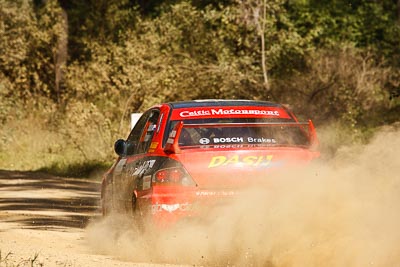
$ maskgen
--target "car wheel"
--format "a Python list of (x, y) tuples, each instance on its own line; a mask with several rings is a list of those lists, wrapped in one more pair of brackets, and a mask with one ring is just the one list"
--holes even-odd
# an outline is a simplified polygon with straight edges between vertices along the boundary
[(136, 197), (134, 193), (131, 198), (131, 202), (130, 213), (133, 217), (134, 216), (136, 215)]
[(134, 217), (136, 212), (136, 196), (133, 194), (130, 198), (126, 198), (131, 200), (127, 201), (129, 200), (125, 201), (124, 208), (124, 213), (129, 217)]
[(101, 200), (102, 211), (102, 215), (105, 216), (110, 215), (113, 211), (113, 200), (109, 193), (103, 192)]
[(137, 199), (135, 194), (133, 194), (131, 198), (131, 200), (130, 207), (128, 211), (128, 215), (130, 216), (134, 223), (138, 228), (139, 229), (143, 229), (143, 219), (137, 207)]

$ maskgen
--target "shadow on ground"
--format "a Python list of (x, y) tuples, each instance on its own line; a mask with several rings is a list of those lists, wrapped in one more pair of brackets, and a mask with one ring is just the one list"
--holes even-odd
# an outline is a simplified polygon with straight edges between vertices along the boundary
[(13, 223), (19, 227), (38, 229), (67, 228), (84, 228), (90, 220), (97, 218), (100, 214), (99, 204), (100, 198), (100, 181), (84, 179), (59, 177), (40, 172), (22, 171), (12, 171), (0, 170), (0, 221), (3, 222)]

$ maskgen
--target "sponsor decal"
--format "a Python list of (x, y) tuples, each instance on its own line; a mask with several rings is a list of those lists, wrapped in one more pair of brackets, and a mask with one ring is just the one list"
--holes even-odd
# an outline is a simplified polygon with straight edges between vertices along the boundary
[(253, 143), (255, 144), (224, 144), (208, 145), (204, 145), (200, 146), (200, 148), (207, 149), (228, 149), (247, 148), (262, 147), (265, 147), (265, 144), (257, 143)]
[(135, 170), (133, 174), (134, 176), (139, 175), (141, 175), (145, 173), (148, 169), (152, 168), (154, 164), (157, 161), (155, 160), (147, 160), (149, 161), (145, 161), (136, 169)]
[[(277, 142), (274, 138), (254, 137), (246, 137), (248, 138), (240, 137), (222, 137), (218, 138), (212, 138), (213, 143), (216, 144), (236, 143), (247, 143), (251, 144), (256, 143), (261, 143), (276, 144)], [(199, 142), (202, 144), (209, 144), (207, 143), (203, 143)]]
[(265, 137), (258, 138), (248, 137), (247, 139), (248, 143), (268, 143), (275, 144), (278, 142), (273, 138), (263, 138)]
[(172, 130), (170, 133), (168, 138), (167, 141), (168, 144), (173, 144), (174, 142), (175, 136), (176, 138), (176, 132), (177, 134), (176, 130)]
[(212, 113), (208, 110), (204, 110), (192, 111), (186, 110), (181, 112), (180, 113), (180, 117), (191, 117), (206, 116), (210, 116), (211, 114)]
[(233, 191), (197, 191), (196, 194), (196, 196), (228, 196), (234, 196), (235, 194), (235, 192)]
[(154, 152), (156, 147), (157, 147), (158, 143), (159, 142), (152, 142), (150, 145), (149, 150), (148, 148), (148, 152)]
[(245, 147), (244, 145), (240, 144), (230, 144), (224, 145), (224, 144), (222, 145), (215, 145), (211, 147), (214, 148), (219, 148), (223, 149), (228, 148), (241, 148)]
[(192, 204), (186, 203), (178, 203), (174, 204), (153, 204), (151, 207), (152, 214), (155, 214), (162, 211), (166, 211), (170, 213), (177, 211), (187, 211), (191, 209), (192, 208)]
[(175, 120), (184, 119), (211, 118), (220, 118), (243, 117), (252, 117), (287, 118), (291, 118), (284, 109), (277, 107), (235, 107), (230, 106), (226, 107), (218, 107), (212, 108), (204, 107), (198, 108), (180, 109), (174, 110), (173, 114), (171, 119)]
[(218, 108), (220, 109), (201, 110), (195, 111), (191, 111), (187, 110), (180, 112), (179, 116), (183, 118), (188, 117), (210, 116), (221, 115), (262, 115), (275, 116), (279, 117), (280, 115), (279, 111), (277, 110), (272, 110), (250, 109), (228, 109)]
[(263, 115), (278, 116), (280, 115), (279, 111), (275, 110), (268, 110), (248, 109), (225, 109), (219, 108), (221, 109), (211, 109), (211, 114), (214, 115), (227, 115), (246, 114)]
[(157, 125), (155, 124), (150, 124), (148, 127), (147, 131), (154, 131), (156, 129)]
[(199, 141), (200, 144), (205, 145), (210, 143), (210, 139), (206, 138), (201, 138)]
[(153, 149), (157, 147), (158, 146), (158, 142), (153, 142), (150, 144), (150, 148), (154, 148)]
[(208, 168), (213, 168), (217, 167), (230, 165), (249, 166), (261, 166), (266, 167), (270, 165), (273, 157), (272, 155), (256, 155), (246, 156), (234, 155), (229, 157), (225, 156), (216, 156), (212, 157), (208, 166)]
[(151, 185), (151, 175), (147, 175), (143, 177), (143, 188), (141, 189), (145, 190), (150, 189)]
[(216, 143), (243, 143), (244, 141), (243, 137), (228, 137), (226, 138), (213, 138), (213, 142)]

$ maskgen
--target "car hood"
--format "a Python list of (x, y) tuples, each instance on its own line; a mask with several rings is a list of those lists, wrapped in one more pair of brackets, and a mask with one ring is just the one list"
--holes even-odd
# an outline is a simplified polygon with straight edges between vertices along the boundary
[(181, 162), (184, 167), (196, 183), (200, 189), (233, 188), (258, 181), (258, 179), (268, 179), (268, 175), (275, 170), (281, 170), (293, 166), (301, 166), (305, 165), (315, 158), (319, 156), (319, 153), (308, 149), (295, 147), (271, 147), (267, 148), (263, 148), (242, 150), (218, 150), (196, 149), (184, 150), (179, 154), (175, 154), (176, 159)]

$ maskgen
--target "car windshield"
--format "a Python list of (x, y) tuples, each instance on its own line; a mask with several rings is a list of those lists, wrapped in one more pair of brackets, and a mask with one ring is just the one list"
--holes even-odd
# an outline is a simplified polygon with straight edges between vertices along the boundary
[[(184, 125), (179, 138), (179, 144), (181, 148), (197, 146), (205, 147), (225, 147), (234, 145), (253, 146), (309, 146), (309, 140), (307, 131), (302, 124), (298, 124), (292, 120), (284, 119), (252, 118), (242, 118), (224, 119), (206, 119), (184, 120)], [(174, 127), (178, 121), (172, 121), (169, 127), (169, 133)]]

